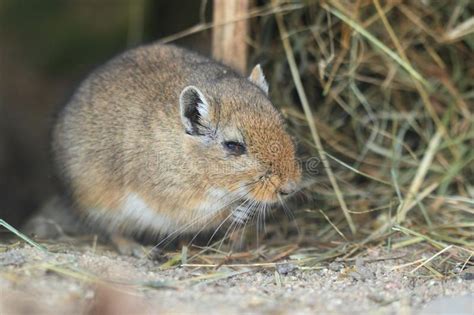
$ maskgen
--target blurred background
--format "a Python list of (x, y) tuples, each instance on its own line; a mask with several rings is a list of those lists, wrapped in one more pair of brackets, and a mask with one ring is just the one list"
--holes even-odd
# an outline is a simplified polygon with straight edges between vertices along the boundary
[[(293, 1), (254, 1), (247, 17), (250, 27), (247, 40), (249, 51), (248, 68), (260, 61), (270, 84), (271, 98), (287, 119), (289, 128), (307, 156), (319, 156), (311, 130), (315, 126), (355, 225), (367, 235), (402, 209), (403, 217), (412, 210), (407, 225), (436, 232), (437, 224), (466, 222), (473, 213), (474, 151), (473, 105), (474, 93), (474, 2), (470, 0), (396, 0), (391, 1), (373, 0), (297, 0)], [(19, 225), (54, 193), (49, 162), (48, 134), (55, 111), (66, 101), (82, 78), (94, 68), (124, 49), (189, 30), (189, 36), (174, 36), (173, 42), (209, 55), (211, 51), (212, 30), (207, 23), (212, 22), (212, 1), (164, 0), (0, 0), (0, 217), (14, 225)], [(306, 200), (311, 202), (303, 211), (302, 234), (318, 240), (330, 239), (339, 232), (331, 228), (332, 222), (343, 231), (349, 229), (347, 217), (342, 215), (340, 198), (320, 165), (318, 176), (305, 188)], [(452, 241), (472, 237), (465, 229), (473, 226), (456, 225), (449, 235)], [(302, 83), (305, 96), (297, 91), (291, 66)], [(302, 110), (305, 97), (314, 121)], [(282, 44), (282, 40), (289, 40), (290, 50)], [(293, 54), (296, 64), (288, 62)]]

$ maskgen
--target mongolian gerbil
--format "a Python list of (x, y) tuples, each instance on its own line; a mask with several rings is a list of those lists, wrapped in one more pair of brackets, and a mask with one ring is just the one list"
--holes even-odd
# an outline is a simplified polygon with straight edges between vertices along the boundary
[(279, 201), (280, 197), (294, 191), (300, 180), (300, 171), (296, 162), (294, 146), (290, 137), (285, 130), (282, 118), (268, 98), (268, 87), (260, 67), (256, 65), (249, 78), (242, 77), (226, 66), (187, 50), (170, 45), (152, 44), (130, 50), (113, 59), (92, 73), (81, 85), (59, 115), (53, 131), (52, 148), (60, 179), (70, 193), (75, 208), (88, 220), (108, 233), (165, 235), (181, 229), (190, 232), (214, 228), (226, 220), (244, 220), (255, 212)]

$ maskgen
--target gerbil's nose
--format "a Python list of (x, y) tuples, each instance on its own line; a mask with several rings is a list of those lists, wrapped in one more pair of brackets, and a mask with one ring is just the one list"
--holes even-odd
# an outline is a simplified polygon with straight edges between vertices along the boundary
[(278, 191), (279, 194), (285, 196), (290, 194), (296, 191), (297, 190), (297, 186), (296, 182), (292, 181), (290, 181), (280, 187)]

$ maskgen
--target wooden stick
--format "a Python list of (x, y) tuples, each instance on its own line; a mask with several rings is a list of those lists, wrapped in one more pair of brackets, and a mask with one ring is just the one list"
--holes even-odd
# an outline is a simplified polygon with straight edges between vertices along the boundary
[(251, 0), (214, 0), (213, 16), (214, 24), (221, 26), (216, 26), (213, 30), (212, 52), (215, 59), (220, 61), (228, 65), (241, 73), (247, 73), (248, 47), (247, 43), (248, 29), (248, 20), (241, 20), (234, 23), (227, 23), (225, 22), (235, 20), (240, 17), (247, 16), (249, 11), (249, 4)]

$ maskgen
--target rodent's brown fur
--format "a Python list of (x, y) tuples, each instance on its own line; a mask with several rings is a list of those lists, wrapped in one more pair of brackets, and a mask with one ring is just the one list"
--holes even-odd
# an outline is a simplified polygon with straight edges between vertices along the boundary
[[(249, 79), (242, 77), (223, 65), (192, 52), (170, 45), (151, 44), (131, 50), (115, 58), (91, 74), (81, 85), (70, 101), (62, 110), (53, 131), (52, 147), (60, 177), (69, 189), (76, 208), (83, 214), (110, 232), (149, 232), (157, 234), (169, 233), (190, 224), (188, 231), (196, 231), (206, 226), (210, 229), (224, 220), (234, 208), (245, 201), (249, 205), (278, 202), (278, 192), (285, 187), (299, 183), (300, 173), (295, 160), (294, 146), (284, 127), (282, 118), (265, 93), (264, 78), (257, 66)], [(180, 114), (180, 104), (197, 95), (181, 92), (188, 86), (195, 86), (203, 95), (209, 111), (209, 125), (196, 124), (195, 134), (186, 129)], [(144, 205), (167, 223), (161, 228), (148, 224), (147, 220), (154, 220), (150, 215), (141, 221), (139, 212), (128, 218), (126, 214), (118, 214), (129, 194), (134, 196), (127, 208), (137, 204), (140, 212)], [(247, 152), (239, 156), (229, 155), (221, 143), (225, 141), (244, 141)], [(207, 216), (206, 207), (213, 208), (216, 203), (224, 209), (214, 209)]]

